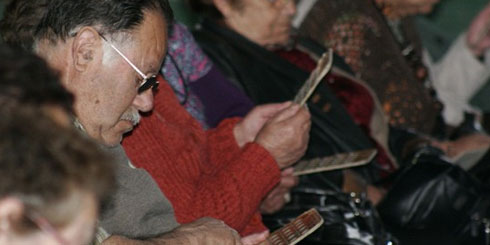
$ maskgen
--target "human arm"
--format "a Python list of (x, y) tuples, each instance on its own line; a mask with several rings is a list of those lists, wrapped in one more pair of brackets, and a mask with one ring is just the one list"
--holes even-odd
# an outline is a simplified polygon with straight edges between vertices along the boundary
[[(222, 152), (230, 152), (235, 151), (242, 147), (246, 144), (252, 142), (256, 143), (265, 148), (273, 157), (280, 168), (284, 168), (294, 163), (303, 155), (306, 150), (311, 124), (310, 115), (307, 109), (294, 105), (290, 102), (284, 102), (286, 103), (270, 104), (258, 106), (251, 111), (241, 120), (234, 125), (230, 123), (230, 119), (226, 120), (216, 128), (207, 132), (208, 138), (207, 142), (210, 162), (217, 165), (226, 164), (230, 159), (224, 158)], [(233, 138), (234, 142), (229, 139)], [(234, 134), (231, 137), (230, 133)]]
[(153, 177), (174, 207), (176, 217), (179, 223), (187, 223), (201, 217), (210, 216), (224, 221), (229, 225), (239, 231), (248, 224), (252, 215), (256, 212), (263, 197), (280, 181), (280, 170), (270, 153), (256, 143), (247, 143), (244, 147), (239, 148), (233, 136), (233, 127), (239, 119), (230, 119), (211, 132), (205, 132), (191, 116), (181, 107), (167, 84), (163, 83), (155, 97), (155, 110), (152, 116), (142, 119), (138, 129), (129, 137), (125, 138), (123, 143), (131, 160), (136, 166), (145, 168)]
[[(194, 212), (179, 212), (180, 208), (175, 204), (176, 212), (178, 216), (182, 215), (183, 220), (189, 220), (193, 218), (193, 214), (204, 212), (213, 217), (219, 218), (224, 220), (233, 227), (241, 230), (247, 217), (249, 218), (258, 208), (261, 201), (272, 188), (279, 182), (278, 170), (295, 162), (302, 156), (306, 147), (310, 125), (309, 112), (298, 106), (292, 106), (289, 102), (275, 107), (282, 109), (271, 118), (261, 117), (266, 123), (262, 127), (252, 123), (245, 131), (258, 132), (255, 139), (249, 138), (249, 142), (242, 147), (242, 152), (219, 171), (208, 176), (204, 176), (193, 195), (189, 204), (195, 206), (213, 205), (200, 211), (194, 208)], [(259, 112), (258, 116), (250, 116), (256, 118), (265, 115)], [(218, 212), (223, 209), (222, 205), (226, 207), (226, 211)], [(202, 201), (201, 205), (196, 205), (196, 201)], [(276, 182), (264, 182), (264, 180), (273, 180)], [(270, 161), (275, 153), (277, 157)], [(242, 122), (247, 121), (247, 116)], [(250, 115), (256, 115), (252, 111)], [(255, 159), (260, 156), (263, 159)], [(220, 203), (226, 201), (226, 205)], [(220, 192), (216, 193), (218, 187)]]
[[(123, 143), (131, 159), (136, 166), (143, 167), (151, 174), (174, 207), (176, 218), (181, 223), (187, 223), (201, 217), (208, 216), (222, 220), (240, 232), (249, 222), (252, 215), (257, 211), (262, 199), (280, 180), (280, 168), (270, 153), (257, 143), (250, 142), (239, 148), (233, 136), (233, 128), (238, 119), (230, 119), (223, 122), (217, 129), (205, 133), (198, 125), (196, 121), (187, 114), (179, 104), (168, 84), (163, 83), (155, 97), (155, 110), (152, 116), (144, 119), (130, 137), (126, 138)], [(223, 164), (216, 164), (221, 160)]]
[(383, 12), (388, 18), (393, 19), (399, 19), (407, 16), (419, 14), (426, 14), (431, 12), (435, 4), (436, 4), (441, 0), (376, 0), (377, 7), (383, 8)]
[[(227, 165), (218, 171), (204, 175), (198, 182), (190, 183), (189, 190), (176, 192), (175, 195), (169, 195), (169, 200), (177, 199), (173, 203), (178, 221), (184, 223), (204, 215), (224, 220), (227, 224), (236, 229), (243, 235), (247, 235), (251, 233), (243, 233), (245, 228), (249, 223), (251, 218), (257, 211), (262, 200), (267, 194), (280, 180), (280, 172), (278, 166), (268, 152), (262, 147), (254, 143), (248, 143), (243, 149), (240, 155), (236, 157)], [(265, 227), (261, 223), (255, 225), (255, 228), (250, 230), (252, 232), (264, 231)]]
[(449, 141), (436, 141), (434, 140), (431, 142), (432, 146), (436, 147), (442, 150), (448, 157), (452, 158), (456, 158), (466, 153), (487, 148), (490, 147), (490, 138), (487, 134), (476, 133), (470, 135), (464, 136), (455, 140)]

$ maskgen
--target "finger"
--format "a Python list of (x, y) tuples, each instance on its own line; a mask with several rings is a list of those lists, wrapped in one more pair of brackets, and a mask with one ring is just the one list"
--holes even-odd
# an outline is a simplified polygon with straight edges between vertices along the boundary
[(232, 234), (234, 238), (235, 242), (236, 245), (242, 245), (243, 243), (241, 238), (239, 234), (236, 230), (229, 228), (232, 230)]
[(270, 191), (269, 194), (267, 196), (267, 201), (270, 201), (278, 197), (282, 197), (285, 193), (289, 192), (289, 188), (279, 187), (279, 186)]
[(480, 44), (479, 46), (482, 47), (487, 48), (490, 44), (490, 33), (488, 34), (487, 35)]
[(490, 15), (490, 3), (486, 5), (484, 9), (480, 12), (476, 18), (477, 18)]
[(258, 244), (259, 245), (271, 245), (271, 243), (267, 240), (264, 241)]
[(302, 108), (300, 108), (295, 114), (290, 116), (290, 117), (283, 120), (282, 119), (282, 123), (289, 125), (294, 125), (295, 128), (301, 128), (300, 125), (306, 126), (310, 124), (311, 124), (311, 115), (306, 109)]
[(278, 113), (283, 110), (289, 107), (293, 103), (289, 102), (285, 102), (283, 103), (279, 103), (269, 104), (257, 106), (249, 113), (247, 114), (246, 118), (262, 118), (268, 120), (272, 118)]
[(265, 241), (269, 235), (269, 231), (267, 230), (265, 231), (260, 233), (256, 233), (245, 237), (241, 239), (241, 241), (243, 244), (244, 245), (254, 245), (259, 244)]
[(297, 114), (301, 107), (300, 106), (296, 104), (292, 104), (291, 106), (279, 112), (278, 113), (272, 120), (274, 122), (281, 122), (286, 120), (292, 117)]
[(288, 101), (287, 102), (279, 103), (274, 103), (257, 106), (256, 108), (262, 112), (264, 114), (275, 114), (283, 110), (284, 110), (292, 105), (292, 102)]
[(269, 213), (272, 213), (280, 209), (285, 203), (285, 197), (284, 199), (285, 194), (281, 194), (283, 195), (274, 196), (274, 197), (269, 199), (266, 206)]
[(484, 50), (488, 49), (490, 46), (490, 35), (487, 34), (487, 35), (481, 42), (476, 44), (478, 46), (477, 48), (483, 51)]
[(438, 141), (434, 140), (432, 141), (431, 142), (431, 146), (438, 148), (445, 152), (447, 155), (448, 151), (448, 150), (450, 142), (445, 141), (443, 142)]
[(292, 176), (294, 172), (294, 168), (290, 167), (291, 168), (287, 168), (283, 170), (282, 169), (281, 176), (285, 177), (283, 176)]
[(271, 191), (268, 193), (267, 198), (267, 199), (269, 198), (273, 198), (275, 196), (280, 194), (281, 192), (280, 188), (281, 189), (282, 188), (277, 187), (275, 188)]
[(288, 177), (283, 177), (281, 180), (280, 186), (286, 190), (290, 189), (291, 188), (296, 185), (296, 180), (295, 176), (286, 176)]
[(470, 42), (476, 42), (479, 40), (476, 40), (481, 32), (485, 29), (490, 17), (490, 4), (488, 4), (485, 8), (485, 9), (480, 12), (473, 20), (469, 28), (468, 29), (468, 38)]

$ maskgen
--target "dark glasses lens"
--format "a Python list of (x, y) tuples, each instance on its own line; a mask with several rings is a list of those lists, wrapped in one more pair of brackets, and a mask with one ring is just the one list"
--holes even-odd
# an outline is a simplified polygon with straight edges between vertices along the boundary
[(138, 88), (138, 94), (140, 94), (151, 88), (152, 89), (154, 90), (158, 88), (159, 83), (156, 76), (155, 75), (150, 77)]

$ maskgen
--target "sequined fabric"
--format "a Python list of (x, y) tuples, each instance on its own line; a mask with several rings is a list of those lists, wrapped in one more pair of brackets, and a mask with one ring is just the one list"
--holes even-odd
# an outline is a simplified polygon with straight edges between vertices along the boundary
[[(415, 129), (424, 133), (432, 133), (436, 125), (437, 117), (440, 113), (440, 104), (433, 98), (429, 89), (418, 79), (411, 63), (402, 54), (401, 48), (383, 17), (373, 3), (367, 0), (329, 0), (327, 1), (317, 1), (300, 28), (300, 35), (307, 36), (334, 49), (352, 68), (360, 78), (366, 81), (378, 96), (386, 113), (389, 117), (392, 125)], [(401, 28), (414, 49), (419, 55), (421, 49), (415, 32), (409, 20), (403, 20)]]

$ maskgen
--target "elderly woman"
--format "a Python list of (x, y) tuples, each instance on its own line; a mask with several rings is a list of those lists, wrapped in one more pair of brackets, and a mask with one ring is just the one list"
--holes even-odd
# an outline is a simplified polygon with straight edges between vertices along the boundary
[[(290, 24), (295, 12), (294, 1), (270, 1), (216, 1), (211, 5), (201, 1), (192, 2), (196, 8), (206, 12), (217, 19), (203, 21), (195, 33), (195, 37), (214, 62), (224, 71), (226, 75), (240, 87), (258, 104), (292, 99), (315, 66), (315, 58), (321, 56), (321, 46), (304, 42), (294, 49), (288, 50), (292, 45), (290, 36), (291, 30)], [(358, 125), (370, 130), (380, 144), (386, 146), (388, 129), (384, 123), (384, 116), (379, 114), (377, 101), (361, 83), (348, 75), (349, 67), (336, 57), (334, 72), (327, 76), (328, 83), (321, 84), (309, 104), (309, 108), (317, 118), (316, 125), (311, 134), (312, 139), (309, 146), (309, 158), (333, 153), (373, 147), (377, 144), (367, 137)], [(395, 167), (389, 154), (382, 154), (383, 171), (390, 172)], [(363, 173), (365, 178), (378, 179), (380, 172)], [(332, 90), (340, 96), (340, 100), (334, 95)], [(298, 49), (308, 49), (308, 53)], [(373, 124), (371, 120), (379, 122)], [(344, 109), (344, 104), (348, 110)]]
[[(224, 0), (204, 1), (190, 1), (196, 9), (208, 15), (211, 19), (204, 20), (198, 27), (194, 35), (205, 51), (230, 79), (243, 89), (257, 104), (281, 101), (291, 99), (315, 66), (315, 58), (321, 54), (322, 48), (314, 43), (302, 40), (295, 43), (291, 41), (291, 20), (295, 13), (294, 1), (279, 0), (275, 1), (228, 1)], [(325, 155), (341, 151), (349, 151), (376, 146), (380, 153), (374, 162), (368, 168), (360, 169), (356, 172), (372, 183), (396, 170), (397, 163), (392, 156), (402, 159), (423, 146), (431, 143), (409, 134), (403, 130), (392, 128), (388, 135), (388, 125), (377, 99), (363, 81), (358, 80), (351, 76), (349, 67), (336, 58), (334, 68), (317, 90), (308, 104), (313, 118), (313, 124), (307, 158)], [(300, 178), (300, 185), (293, 190), (293, 202), (286, 207), (287, 212), (282, 212), (275, 217), (285, 216), (299, 206), (311, 206), (313, 198), (297, 193), (328, 188), (325, 184), (329, 179), (324, 173)], [(381, 194), (368, 187), (368, 192), (374, 201), (375, 194)], [(394, 150), (390, 152), (387, 147), (388, 137)], [(315, 238), (327, 242), (328, 236), (320, 237)], [(322, 207), (321, 201), (314, 202), (318, 206)]]

